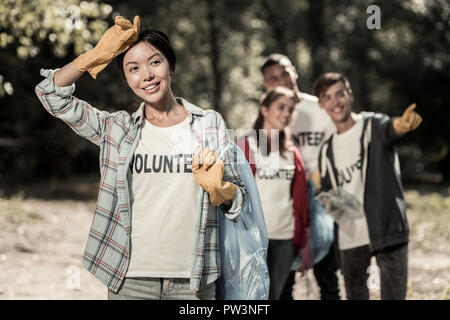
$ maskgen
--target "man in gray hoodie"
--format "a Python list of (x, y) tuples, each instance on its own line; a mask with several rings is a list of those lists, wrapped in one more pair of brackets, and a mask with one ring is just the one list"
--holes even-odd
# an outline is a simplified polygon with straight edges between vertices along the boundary
[(406, 217), (406, 206), (403, 195), (399, 163), (395, 145), (404, 134), (417, 128), (423, 119), (414, 111), (415, 105), (410, 105), (400, 118), (391, 118), (383, 114), (368, 112), (352, 113), (353, 94), (348, 80), (344, 75), (337, 73), (325, 73), (318, 78), (313, 87), (313, 94), (319, 97), (319, 105), (328, 113), (336, 128), (336, 133), (332, 134), (322, 145), (319, 155), (319, 167), (322, 192), (340, 188), (345, 197), (358, 199), (360, 206), (352, 215), (349, 223), (339, 225), (338, 239), (341, 267), (344, 276), (347, 299), (369, 299), (369, 289), (367, 283), (371, 256), (375, 256), (380, 272), (381, 299), (405, 299), (407, 284), (407, 264), (409, 228)]

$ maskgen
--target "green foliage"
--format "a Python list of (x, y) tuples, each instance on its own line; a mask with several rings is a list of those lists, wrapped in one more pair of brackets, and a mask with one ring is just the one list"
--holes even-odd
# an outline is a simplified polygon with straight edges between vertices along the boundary
[(11, 46), (15, 48), (19, 58), (24, 59), (36, 57), (40, 52), (40, 47), (43, 42), (50, 41), (52, 53), (59, 58), (67, 55), (69, 46), (73, 46), (75, 54), (79, 54), (90, 48), (92, 43), (96, 43), (109, 25), (104, 21), (112, 11), (112, 6), (94, 1), (66, 0), (5, 0), (0, 3), (0, 48)]
[(37, 175), (46, 176), (50, 174), (60, 175), (73, 170), (71, 163), (81, 151), (94, 149), (75, 137), (63, 133), (63, 125), (48, 120), (46, 115), (37, 103), (33, 88), (40, 81), (39, 68), (60, 67), (75, 56), (92, 47), (113, 21), (109, 18), (113, 10), (110, 5), (96, 1), (64, 0), (5, 0), (0, 3), (0, 58), (3, 62), (0, 66), (0, 98), (1, 103), (0, 114), (2, 121), (0, 129), (0, 141), (8, 141), (7, 146), (0, 142), (0, 181), (5, 182), (9, 176), (24, 179), (31, 179)]

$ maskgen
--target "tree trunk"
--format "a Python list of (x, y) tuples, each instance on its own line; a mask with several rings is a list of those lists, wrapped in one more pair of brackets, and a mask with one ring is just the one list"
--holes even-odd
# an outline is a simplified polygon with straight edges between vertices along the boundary
[(306, 37), (308, 41), (309, 46), (311, 50), (312, 64), (312, 77), (313, 81), (318, 78), (319, 75), (323, 73), (323, 63), (327, 57), (323, 56), (321, 48), (325, 47), (326, 40), (325, 37), (325, 30), (323, 20), (323, 10), (324, 4), (323, 0), (309, 0), (309, 10), (307, 15), (308, 23), (308, 31)]
[(213, 74), (213, 96), (212, 100), (213, 108), (223, 116), (226, 121), (226, 114), (224, 114), (224, 110), (221, 105), (223, 79), (219, 64), (220, 60), (220, 50), (218, 40), (218, 32), (215, 21), (216, 19), (216, 9), (215, 5), (214, 0), (207, 0), (207, 9), (209, 29), (209, 34), (211, 50), (211, 63)]
[[(441, 170), (443, 177), (443, 181), (441, 182), (445, 185), (450, 185), (450, 150), (449, 150), (444, 158), (441, 163)], [(447, 146), (450, 146), (450, 139), (447, 138)]]
[[(266, 21), (270, 26), (273, 34), (273, 38), (277, 41), (277, 48), (274, 52), (280, 53), (288, 55), (288, 41), (286, 35), (286, 19), (280, 19), (280, 16), (283, 16), (283, 9), (280, 2), (277, 10), (272, 8), (268, 0), (262, 2), (262, 7), (265, 11), (266, 17)], [(280, 11), (281, 15), (277, 15)]]

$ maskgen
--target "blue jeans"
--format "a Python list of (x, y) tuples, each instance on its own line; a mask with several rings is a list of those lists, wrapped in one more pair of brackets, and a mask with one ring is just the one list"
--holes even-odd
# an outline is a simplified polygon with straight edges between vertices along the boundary
[(269, 239), (267, 258), (267, 264), (269, 272), (270, 281), (269, 300), (279, 300), (290, 272), (295, 253), (295, 250), (292, 239), (286, 240), (279, 240)]
[(198, 291), (190, 289), (190, 278), (125, 278), (124, 282), (117, 294), (113, 293), (111, 290), (108, 290), (108, 300), (215, 300), (215, 284), (213, 283), (199, 289)]

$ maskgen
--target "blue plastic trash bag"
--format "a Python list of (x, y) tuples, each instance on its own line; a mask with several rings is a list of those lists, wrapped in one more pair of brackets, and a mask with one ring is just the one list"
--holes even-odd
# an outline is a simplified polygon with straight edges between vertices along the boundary
[[(308, 200), (310, 215), (310, 223), (311, 227), (310, 231), (311, 241), (311, 249), (314, 260), (314, 264), (316, 264), (324, 258), (329, 251), (334, 239), (334, 218), (328, 214), (322, 205), (314, 196), (315, 190), (315, 186), (312, 181), (308, 180)], [(291, 270), (298, 270), (301, 265), (301, 258), (299, 254), (294, 261)]]
[(226, 219), (219, 207), (219, 230), (221, 265), (221, 276), (216, 282), (216, 298), (226, 300), (267, 300), (269, 293), (269, 286), (270, 282), (266, 259), (267, 257), (268, 237), (262, 208), (258, 191), (252, 171), (240, 148), (236, 144), (232, 143), (232, 147), (237, 159), (239, 173), (247, 189), (248, 195), (248, 200), (240, 215), (239, 222), (233, 222)]

